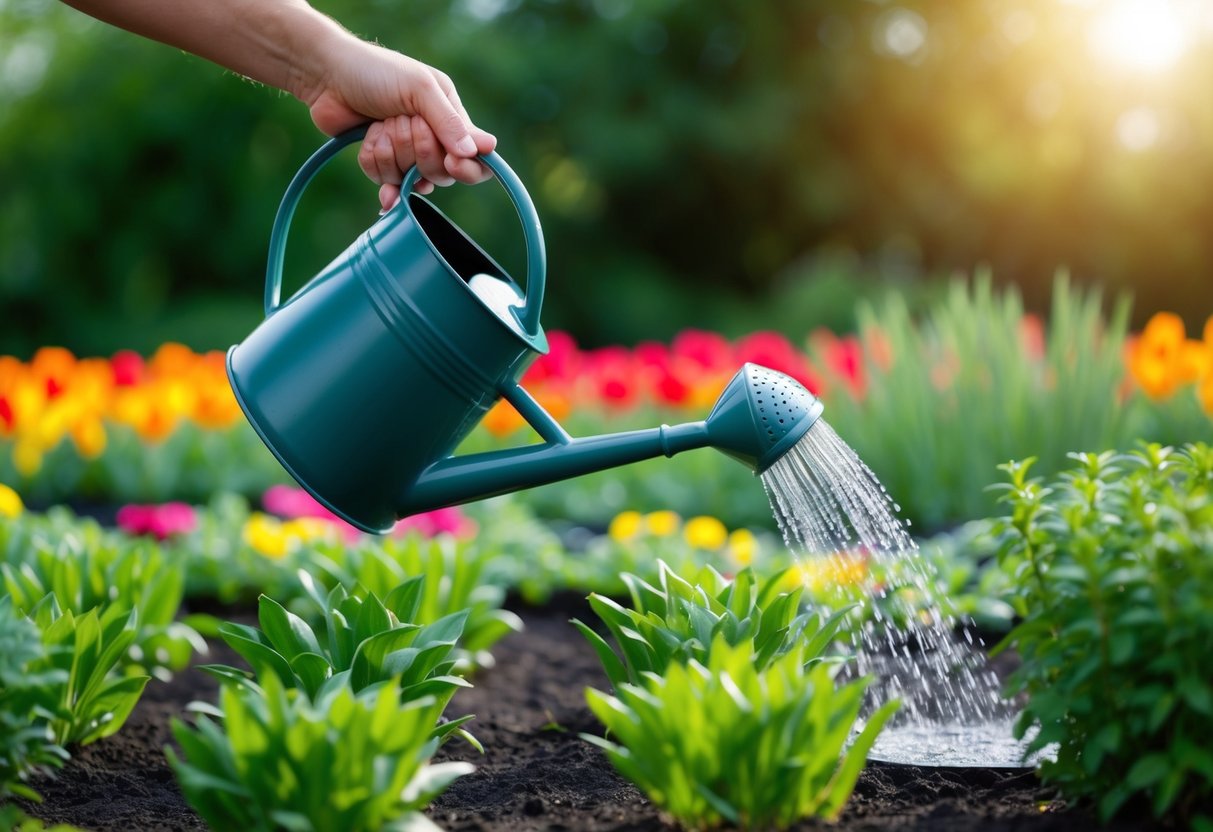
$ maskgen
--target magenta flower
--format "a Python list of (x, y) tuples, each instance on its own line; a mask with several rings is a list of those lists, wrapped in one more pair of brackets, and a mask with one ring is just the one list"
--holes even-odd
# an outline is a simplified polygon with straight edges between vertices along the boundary
[[(263, 496), (262, 503), (267, 512), (289, 519), (305, 517), (327, 520), (338, 526), (348, 541), (356, 540), (360, 534), (358, 530), (335, 515), (303, 489), (280, 485), (276, 485), (267, 490)], [(393, 531), (399, 535), (415, 530), (428, 538), (444, 532), (458, 537), (468, 537), (475, 533), (476, 525), (455, 506), (414, 515), (399, 521)]]
[(142, 505), (128, 504), (119, 509), (116, 520), (118, 527), (130, 534), (137, 535), (149, 535), (161, 540), (193, 531), (196, 526), (196, 512), (190, 505), (179, 502)]

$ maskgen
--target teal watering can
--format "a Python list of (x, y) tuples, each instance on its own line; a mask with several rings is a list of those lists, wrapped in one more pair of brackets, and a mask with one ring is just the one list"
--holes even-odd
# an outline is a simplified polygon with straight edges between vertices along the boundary
[[(263, 322), (227, 355), (227, 373), (233, 390), (248, 420), (285, 469), (324, 506), (357, 528), (374, 533), (388, 532), (399, 518), (663, 455), (711, 445), (761, 473), (790, 448), (819, 417), (823, 405), (791, 377), (750, 363), (740, 368), (705, 421), (574, 439), (518, 383), (527, 367), (549, 348), (539, 320), (547, 272), (541, 222), (520, 179), (495, 152), (481, 158), (505, 188), (521, 219), (527, 254), (525, 291), (488, 255), (428, 200), (411, 192), (420, 175), (415, 167), (403, 179), (401, 200), (289, 300), (280, 299), (286, 236), (297, 202), (314, 176), (338, 151), (366, 135), (364, 126), (327, 141), (299, 170), (283, 196), (271, 234)], [(500, 397), (514, 406), (544, 441), (538, 445), (452, 457), (452, 452)]]

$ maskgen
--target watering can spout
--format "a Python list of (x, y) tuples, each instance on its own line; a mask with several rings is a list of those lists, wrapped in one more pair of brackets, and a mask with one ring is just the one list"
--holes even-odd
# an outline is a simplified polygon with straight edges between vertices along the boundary
[(659, 456), (671, 457), (686, 450), (712, 446), (761, 473), (791, 448), (815, 422), (822, 412), (822, 404), (797, 382), (784, 374), (748, 363), (730, 381), (705, 421), (573, 439), (517, 384), (507, 387), (502, 393), (546, 441), (538, 445), (442, 459), (427, 467), (399, 498), (397, 510), (401, 516), (533, 487)]
[(660, 456), (670, 456), (683, 451), (707, 446), (710, 442), (705, 422), (693, 422), (679, 425), (616, 433), (448, 458), (439, 461), (428, 467), (399, 499), (397, 510), (401, 517), (435, 508), (468, 502), (571, 478)]

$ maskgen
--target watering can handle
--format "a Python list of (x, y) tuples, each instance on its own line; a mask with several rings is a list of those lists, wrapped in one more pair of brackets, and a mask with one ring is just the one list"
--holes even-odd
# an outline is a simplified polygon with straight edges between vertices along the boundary
[[(546, 253), (541, 226), (534, 204), (520, 179), (496, 152), (478, 157), (493, 172), (506, 190), (522, 222), (527, 254), (526, 298), (523, 307), (514, 307), (512, 311), (526, 333), (536, 335), (539, 331), (539, 318), (543, 300), (546, 272)], [(318, 149), (304, 164), (292, 179), (280, 204), (271, 233), (264, 300), (265, 312), (267, 317), (280, 306), (281, 288), (286, 239), (290, 223), (302, 193), (312, 179), (339, 150), (365, 137), (368, 125), (362, 125), (332, 138)], [(401, 186), (402, 206), (407, 203), (407, 197), (421, 175), (415, 164), (407, 173)]]

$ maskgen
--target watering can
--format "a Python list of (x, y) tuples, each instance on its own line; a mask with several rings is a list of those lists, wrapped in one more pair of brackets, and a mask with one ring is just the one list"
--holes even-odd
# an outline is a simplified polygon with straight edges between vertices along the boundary
[[(288, 300), (280, 299), (288, 227), (301, 195), (314, 176), (338, 151), (366, 135), (362, 126), (328, 141), (299, 169), (283, 197), (271, 233), (265, 292), (265, 320), (226, 356), (227, 375), (240, 406), (256, 432), (287, 471), (324, 506), (355, 527), (371, 533), (386, 533), (403, 517), (660, 456), (711, 445), (761, 473), (794, 445), (819, 417), (823, 405), (792, 377), (748, 363), (738, 371), (704, 421), (573, 439), (518, 382), (529, 365), (549, 348), (539, 320), (546, 277), (546, 252), (536, 208), (518, 177), (496, 152), (480, 157), (506, 190), (521, 220), (526, 249), (525, 292), (499, 265), (426, 198), (411, 192), (420, 175), (415, 166), (403, 179), (400, 201)], [(454, 449), (501, 397), (515, 407), (543, 441), (529, 446), (454, 456)]]

